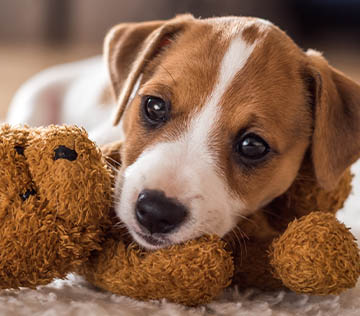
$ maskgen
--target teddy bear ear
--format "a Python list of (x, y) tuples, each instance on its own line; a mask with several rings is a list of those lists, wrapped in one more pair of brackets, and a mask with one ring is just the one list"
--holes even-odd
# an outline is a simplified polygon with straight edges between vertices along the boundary
[(326, 60), (316, 51), (310, 50), (306, 53), (309, 60), (309, 67), (312, 84), (311, 90), (313, 96), (314, 110), (314, 128), (312, 140), (312, 159), (315, 172), (318, 183), (324, 188), (330, 190), (335, 188), (340, 178), (346, 169), (360, 157), (360, 86), (355, 82), (336, 69), (330, 66)]
[(166, 46), (171, 45), (174, 35), (183, 29), (190, 21), (194, 19), (192, 15), (187, 14), (178, 16), (167, 21), (156, 21), (137, 23), (125, 23), (117, 25), (110, 30), (105, 39), (104, 46), (104, 54), (109, 72), (114, 93), (117, 100), (117, 113), (114, 121), (115, 125), (119, 122), (133, 92), (137, 90), (137, 83), (144, 69), (151, 59), (155, 57), (160, 50)]

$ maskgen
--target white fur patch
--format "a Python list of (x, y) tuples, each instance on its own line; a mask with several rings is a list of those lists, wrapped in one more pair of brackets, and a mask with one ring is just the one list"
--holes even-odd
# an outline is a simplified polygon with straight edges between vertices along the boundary
[(221, 98), (230, 86), (236, 74), (244, 67), (256, 44), (248, 45), (239, 35), (232, 39), (219, 67), (219, 76), (216, 84), (206, 103), (190, 122), (188, 130), (177, 139), (173, 141), (158, 143), (144, 151), (136, 161), (126, 169), (122, 177), (118, 179), (117, 192), (121, 191), (120, 202), (116, 209), (118, 215), (123, 222), (127, 224), (134, 238), (141, 244), (148, 248), (154, 248), (136, 235), (140, 228), (135, 217), (135, 206), (139, 193), (145, 189), (151, 189), (164, 191), (167, 197), (175, 198), (188, 208), (189, 212), (188, 218), (182, 226), (168, 237), (170, 243), (177, 243), (200, 236), (205, 233), (223, 236), (234, 228), (240, 215), (244, 214), (245, 206), (240, 198), (233, 195), (218, 167), (218, 159), (209, 146), (211, 135), (219, 118)]
[(218, 111), (218, 106), (222, 97), (226, 91), (228, 89), (236, 74), (243, 68), (254, 49), (256, 42), (249, 46), (242, 38), (238, 36), (232, 40), (228, 49), (225, 54), (220, 67), (220, 73), (218, 81), (205, 106), (203, 111), (200, 115), (202, 123), (201, 121), (196, 124), (204, 123), (200, 125), (207, 128), (213, 126), (208, 122), (214, 122), (216, 115)]
[[(214, 161), (206, 147), (198, 143), (188, 134), (174, 142), (160, 143), (147, 150), (130, 166), (126, 170), (123, 176), (123, 183), (119, 206), (117, 209), (117, 213), (121, 220), (127, 224), (132, 230), (139, 231), (134, 212), (136, 200), (140, 192), (145, 189), (163, 190), (168, 197), (175, 197), (189, 209), (189, 216), (185, 224), (176, 232), (168, 236), (171, 242), (176, 243), (200, 236), (205, 233), (213, 233), (222, 236), (234, 227), (236, 211), (243, 208), (241, 201), (235, 201), (229, 193), (222, 177), (218, 175)], [(143, 241), (134, 236), (139, 243), (148, 246)]]

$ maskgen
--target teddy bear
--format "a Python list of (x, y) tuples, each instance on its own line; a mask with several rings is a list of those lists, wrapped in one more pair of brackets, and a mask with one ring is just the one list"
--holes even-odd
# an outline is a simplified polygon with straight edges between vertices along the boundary
[(88, 139), (85, 131), (78, 128), (64, 126), (34, 129), (28, 128), (13, 128), (8, 125), (2, 125), (0, 132), (0, 288), (33, 287), (49, 283), (55, 278), (63, 278), (71, 271), (86, 261), (93, 250), (101, 249), (102, 236), (111, 222), (107, 212), (111, 206), (112, 182), (111, 173), (103, 160), (101, 151)]
[(335, 190), (327, 193), (317, 185), (309, 158), (305, 157), (297, 178), (287, 192), (256, 213), (240, 223), (235, 229), (223, 238), (216, 236), (205, 236), (163, 249), (148, 252), (133, 242), (125, 227), (114, 214), (112, 207), (114, 177), (121, 162), (121, 143), (110, 145), (101, 150), (89, 140), (85, 130), (72, 126), (51, 126), (44, 128), (12, 127), (3, 124), (0, 130), (0, 288), (34, 287), (49, 283), (55, 278), (64, 278), (70, 272), (77, 272), (97, 287), (118, 294), (144, 300), (164, 298), (174, 302), (192, 306), (210, 302), (226, 288), (235, 285), (241, 289), (252, 287), (268, 290), (286, 288), (296, 292), (322, 295), (337, 294), (355, 285), (360, 273), (359, 249), (351, 232), (335, 218), (334, 214), (340, 209), (351, 190), (351, 171), (346, 171)]

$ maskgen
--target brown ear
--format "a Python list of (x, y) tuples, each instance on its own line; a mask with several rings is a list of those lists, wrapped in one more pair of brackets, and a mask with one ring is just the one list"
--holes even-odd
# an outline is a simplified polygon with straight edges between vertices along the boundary
[(155, 21), (139, 23), (130, 23), (120, 24), (112, 28), (106, 36), (104, 46), (104, 53), (108, 67), (111, 81), (116, 98), (118, 101), (118, 108), (114, 123), (116, 125), (119, 121), (126, 107), (132, 92), (144, 68), (148, 62), (156, 53), (161, 45), (161, 41), (165, 38), (172, 35), (180, 30), (185, 26), (187, 22), (194, 18), (190, 15), (181, 15), (167, 21)]
[(320, 53), (312, 50), (308, 50), (307, 54), (310, 61), (310, 69), (314, 83), (314, 113), (315, 117), (314, 130), (312, 142), (312, 158), (316, 176), (319, 183), (323, 188), (330, 190), (334, 188), (344, 171), (360, 157), (360, 86), (352, 80), (339, 71), (330, 66)]

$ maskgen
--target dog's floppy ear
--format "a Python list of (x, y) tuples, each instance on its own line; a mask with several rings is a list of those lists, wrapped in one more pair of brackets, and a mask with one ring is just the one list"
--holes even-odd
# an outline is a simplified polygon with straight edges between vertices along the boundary
[(187, 13), (186, 15), (180, 15), (170, 20), (164, 21), (155, 21), (139, 23), (126, 23), (117, 25), (110, 30), (105, 39), (104, 48), (104, 54), (108, 67), (113, 90), (118, 103), (118, 108), (114, 123), (115, 125), (119, 122), (129, 100), (131, 94), (144, 68), (148, 62), (155, 55), (161, 46), (166, 45), (171, 37), (182, 29), (191, 20), (195, 18)]
[(360, 154), (360, 85), (359, 85), (339, 71), (330, 66), (320, 53), (310, 50), (306, 53), (309, 59), (309, 68), (313, 80), (314, 110), (314, 128), (312, 142), (312, 156), (314, 168), (318, 183), (324, 188), (330, 190), (334, 188), (344, 171), (354, 162), (359, 158)]

